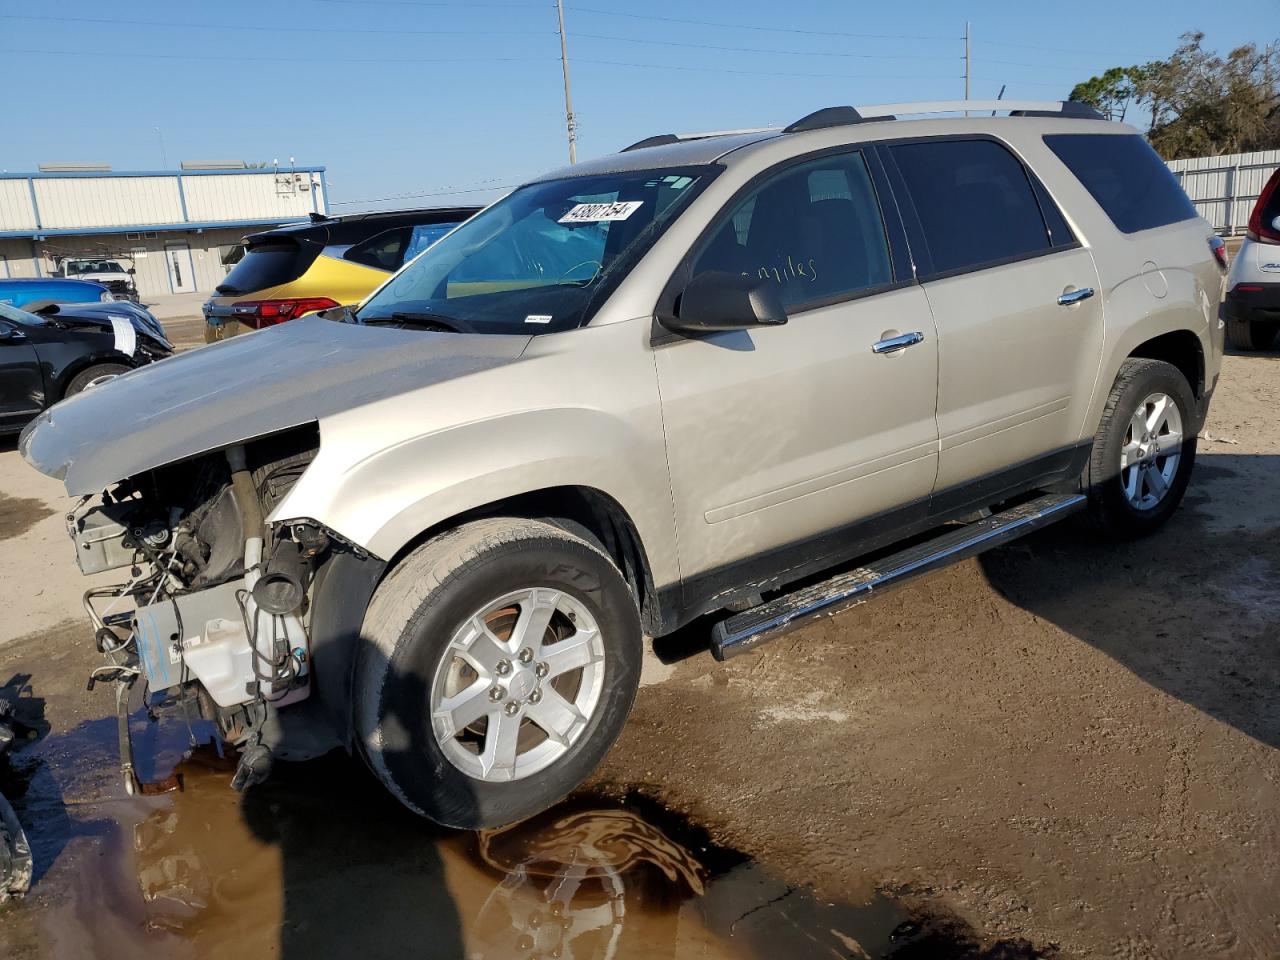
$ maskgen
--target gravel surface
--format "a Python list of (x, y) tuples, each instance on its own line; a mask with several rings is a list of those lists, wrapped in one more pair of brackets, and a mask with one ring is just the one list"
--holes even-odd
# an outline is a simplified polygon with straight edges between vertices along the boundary
[[(714, 840), (751, 858), (786, 890), (811, 889), (814, 903), (892, 902), (912, 915), (945, 916), (992, 952), (962, 956), (1034, 956), (991, 945), (1028, 941), (1044, 956), (1118, 958), (1280, 957), (1280, 629), (1276, 626), (1280, 453), (1280, 355), (1227, 357), (1187, 500), (1164, 532), (1138, 543), (1116, 546), (1064, 525), (945, 571), (721, 666), (703, 652), (666, 666), (650, 656), (633, 718), (591, 784), (597, 796), (642, 795), (702, 826)], [(84, 581), (73, 566), (55, 485), (21, 466), (11, 444), (0, 449), (0, 564), (16, 614), (0, 628), (0, 650), (0, 674), (30, 674), (55, 733), (98, 723), (110, 710), (108, 693), (85, 693), (80, 669), (91, 659), (88, 627), (73, 626)], [(0, 941), (17, 956), (38, 956), (61, 902), (86, 926), (116, 900), (95, 901), (73, 859), (77, 845), (34, 841), (38, 853), (59, 852), (57, 863), (37, 868), (36, 895), (0, 916)], [(63, 743), (59, 761), (92, 784), (95, 797), (111, 795), (113, 757), (105, 749), (80, 758)], [(710, 957), (709, 951), (663, 947), (663, 955)], [(255, 869), (268, 886), (281, 874), (270, 864)]]

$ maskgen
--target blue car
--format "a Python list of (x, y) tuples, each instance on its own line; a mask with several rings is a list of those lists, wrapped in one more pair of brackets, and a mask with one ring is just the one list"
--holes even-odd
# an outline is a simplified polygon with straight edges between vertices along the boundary
[(0, 279), (0, 303), (30, 311), (34, 311), (54, 303), (78, 303), (111, 302), (115, 299), (106, 286), (96, 282), (54, 278), (33, 278), (29, 279)]

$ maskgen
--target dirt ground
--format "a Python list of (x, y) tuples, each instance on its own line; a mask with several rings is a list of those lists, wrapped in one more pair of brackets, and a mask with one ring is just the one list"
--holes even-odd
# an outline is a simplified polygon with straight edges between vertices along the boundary
[(1228, 357), (1186, 502), (1163, 533), (1135, 545), (1109, 546), (1063, 526), (953, 568), (721, 666), (703, 652), (664, 666), (651, 656), (632, 720), (588, 788), (561, 808), (516, 829), (482, 837), (438, 831), (388, 802), (357, 763), (341, 758), (279, 768), (270, 783), (241, 797), (228, 789), (229, 765), (180, 723), (133, 720), (138, 741), (158, 751), (157, 776), (178, 764), (183, 791), (129, 800), (117, 782), (111, 695), (84, 690), (84, 672), (95, 660), (76, 596), (84, 588), (60, 524), (66, 501), (0, 446), (0, 571), (13, 617), (0, 625), (0, 684), (27, 690), (19, 702), (29, 738), (0, 782), (29, 829), (38, 867), (28, 899), (0, 908), (0, 957), (231, 956), (573, 957), (1270, 958), (1280, 956), (1280, 637), (1277, 620), (1280, 508), (1280, 355)]

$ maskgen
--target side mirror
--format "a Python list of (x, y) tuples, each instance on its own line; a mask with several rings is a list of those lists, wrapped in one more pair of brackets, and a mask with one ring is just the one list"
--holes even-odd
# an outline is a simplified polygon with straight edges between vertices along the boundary
[(127, 273), (130, 275), (136, 275), (136, 269), (132, 267), (131, 267), (127, 269)]
[(768, 281), (724, 271), (708, 271), (696, 275), (681, 294), (675, 317), (662, 320), (663, 325), (674, 332), (694, 335), (722, 331), (728, 331), (785, 324), (787, 320), (785, 309), (776, 286)]

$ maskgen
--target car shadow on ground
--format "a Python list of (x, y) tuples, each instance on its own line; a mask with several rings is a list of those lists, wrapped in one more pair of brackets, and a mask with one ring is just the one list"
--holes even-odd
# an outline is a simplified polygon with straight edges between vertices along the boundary
[(1280, 473), (1280, 456), (1248, 455), (1201, 456), (1182, 506), (1161, 531), (1135, 542), (1109, 543), (1077, 523), (1060, 524), (1022, 542), (984, 555), (979, 562), (990, 584), (1008, 600), (1100, 650), (1155, 687), (1270, 746), (1280, 746), (1280, 702), (1275, 693), (1280, 681), (1280, 626), (1274, 613), (1280, 600), (1280, 541), (1276, 536), (1280, 513), (1274, 488)]

